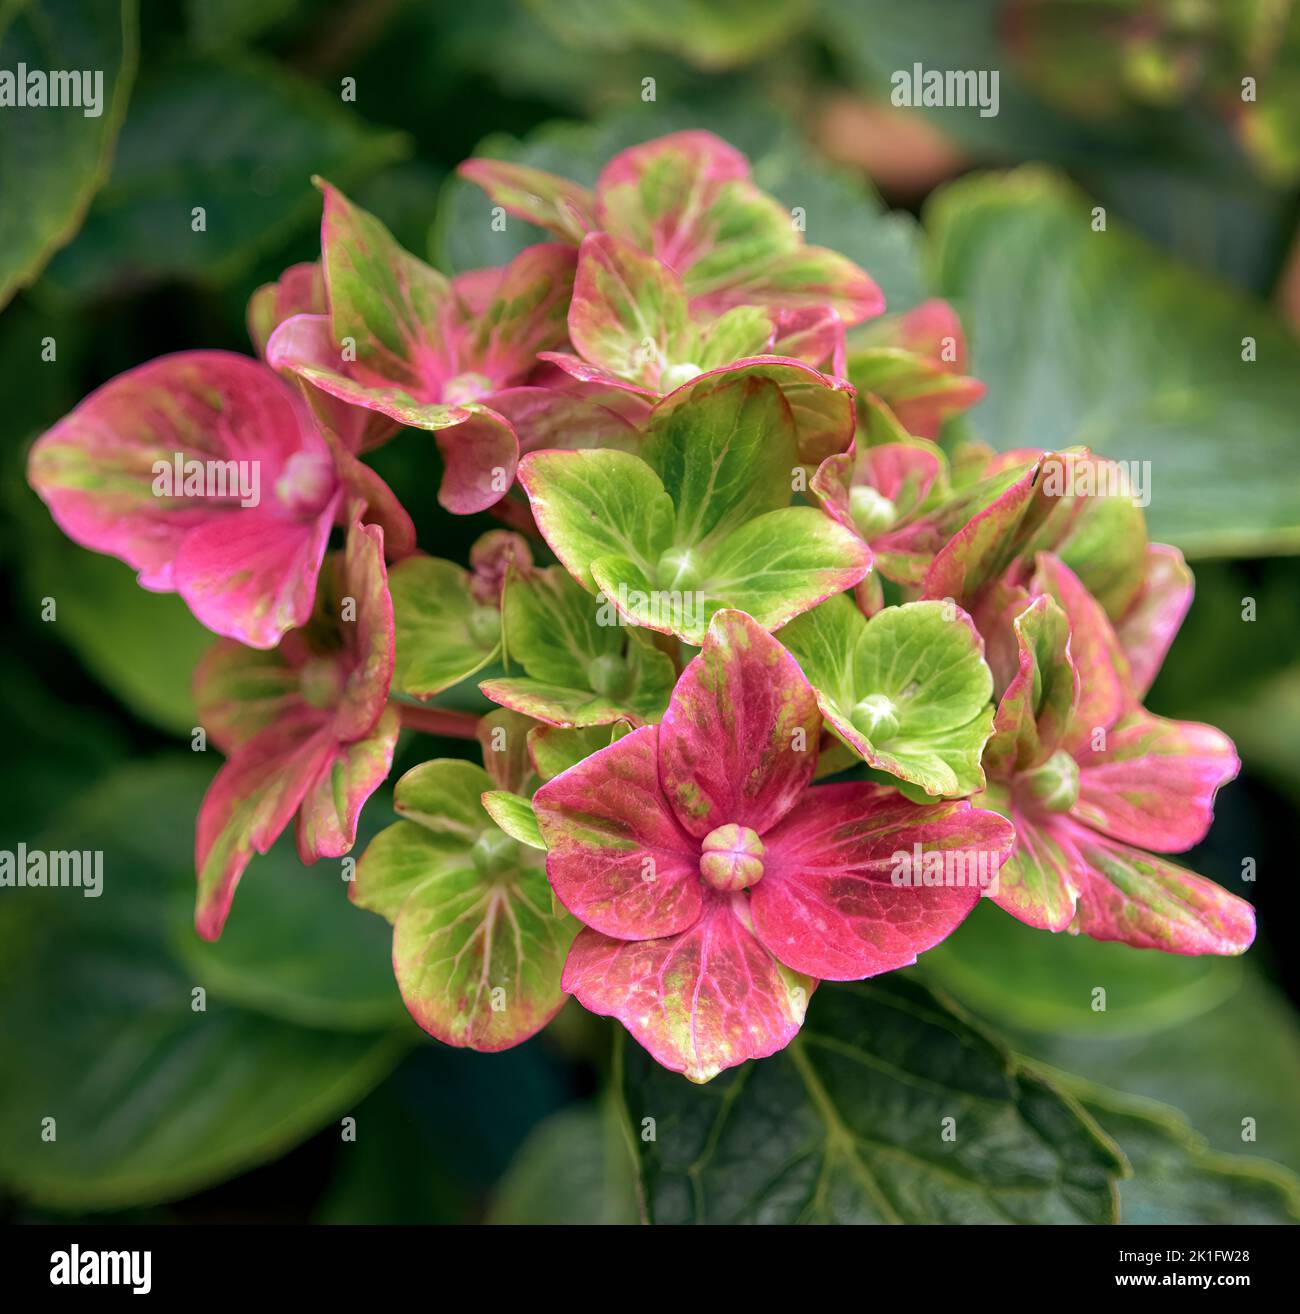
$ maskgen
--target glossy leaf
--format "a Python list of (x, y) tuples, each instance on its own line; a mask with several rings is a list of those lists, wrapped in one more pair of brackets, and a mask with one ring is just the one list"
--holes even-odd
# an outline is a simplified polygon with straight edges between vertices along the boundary
[[(1030, 1223), (1107, 1223), (1116, 1218), (1115, 1182), (1124, 1169), (1118, 1153), (1074, 1103), (1025, 1069), (997, 1042), (944, 1001), (913, 984), (892, 977), (888, 982), (820, 988), (802, 1032), (781, 1055), (730, 1074), (703, 1088), (690, 1086), (631, 1050), (623, 1092), (631, 1124), (655, 1117), (655, 1140), (636, 1140), (649, 1216), (653, 1222)], [(944, 1119), (956, 1119), (956, 1139), (943, 1140)]]

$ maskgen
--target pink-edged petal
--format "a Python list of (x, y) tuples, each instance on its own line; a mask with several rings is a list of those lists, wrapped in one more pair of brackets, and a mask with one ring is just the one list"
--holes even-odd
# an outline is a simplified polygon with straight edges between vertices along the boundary
[[(577, 258), (571, 245), (545, 242), (525, 249), (502, 270), (487, 304), (480, 309), (470, 308), (470, 316), (455, 324), (454, 335), (459, 371), (483, 375), (496, 389), (519, 383), (534, 365), (537, 353), (561, 345), (566, 339), (566, 319), (573, 294)], [(463, 297), (466, 275), (461, 275), (452, 286)]]
[(749, 165), (743, 154), (709, 131), (690, 130), (667, 135), (622, 151), (606, 164), (597, 182), (598, 225), (648, 251), (682, 273), (713, 248), (718, 239), (711, 206), (725, 184), (749, 180)]
[(748, 614), (724, 609), (714, 614), (700, 654), (683, 670), (659, 729), (659, 773), (665, 794), (683, 827), (699, 838), (722, 825), (737, 824), (762, 834), (791, 810), (813, 776), (822, 724), (815, 696), (795, 659)]
[(438, 502), (454, 514), (470, 514), (487, 509), (502, 499), (514, 481), (519, 459), (519, 443), (513, 427), (506, 418), (488, 407), (481, 407), (463, 423), (436, 431), (435, 440), (444, 464), (442, 481), (437, 494)]
[[(438, 401), (440, 378), (422, 379), (412, 367), (399, 367), (391, 361), (381, 361), (389, 374), (348, 362), (338, 344), (328, 316), (300, 315), (285, 321), (273, 333), (267, 347), (268, 363), (277, 371), (294, 375), (308, 388), (318, 414), (354, 448), (359, 446), (349, 438), (357, 428), (350, 416), (359, 410), (371, 413), (392, 431), (395, 424), (435, 431), (463, 423), (480, 409), (470, 403)], [(332, 404), (322, 404), (315, 396), (321, 392)]]
[(769, 380), (779, 387), (793, 418), (800, 462), (811, 464), (819, 462), (830, 453), (844, 451), (852, 441), (855, 426), (854, 391), (846, 381), (824, 374), (801, 361), (777, 356), (764, 356), (742, 359), (702, 373), (669, 393), (654, 408), (653, 415), (659, 421), (682, 405), (688, 405), (699, 389), (710, 389), (723, 375), (728, 379), (756, 378)]
[(833, 308), (823, 305), (792, 308), (775, 308), (774, 315), (776, 333), (772, 350), (774, 355), (801, 360), (814, 367), (828, 370), (836, 376), (843, 376), (845, 369), (845, 329), (843, 321)]
[(923, 438), (936, 440), (947, 420), (975, 406), (985, 395), (986, 387), (980, 380), (953, 374), (936, 366), (928, 365), (913, 377), (898, 395), (885, 394), (900, 424), (910, 433)]
[(180, 543), (175, 562), (175, 588), (201, 623), (214, 632), (257, 648), (273, 648), (287, 630), (304, 625), (312, 612), (319, 570), (341, 498), (339, 491), (313, 520), (291, 519), (268, 515), (231, 515), (215, 518), (193, 528)]
[(1167, 720), (1138, 709), (1126, 716), (1107, 732), (1105, 751), (1095, 752), (1086, 747), (1078, 751), (1079, 795), (1070, 815), (1108, 836), (1157, 852), (1180, 852), (1203, 840), (1213, 818), (1213, 800), (1219, 788), (1235, 777), (1241, 765), (1231, 741), (1219, 730), (1199, 723)]
[[(338, 741), (345, 743), (369, 735), (387, 705), (394, 670), (395, 654), (394, 614), (384, 559), (384, 534), (377, 526), (354, 523), (349, 529), (342, 569), (339, 625), (343, 634), (347, 672), (336, 714), (335, 728)], [(352, 607), (345, 606), (344, 599), (352, 599)]]
[(1132, 946), (1190, 955), (1207, 954), (1236, 955), (1248, 948), (1255, 936), (1255, 914), (1252, 905), (1213, 882), (1164, 859), (1106, 838), (1078, 825), (1071, 832), (1083, 862), (1086, 879), (1080, 890), (1077, 913), (1071, 929), (1101, 940), (1115, 940)]
[(277, 282), (262, 285), (251, 295), (247, 309), (247, 321), (250, 337), (259, 355), (265, 358), (268, 341), (275, 328), (286, 319), (299, 314), (324, 314), (328, 310), (323, 272), (318, 261), (294, 264), (285, 270)]
[(752, 183), (744, 156), (711, 133), (686, 130), (626, 150), (609, 162), (597, 183), (598, 226), (668, 264), (682, 277), (694, 308), (711, 314), (742, 304), (763, 304), (785, 309), (829, 306), (850, 326), (882, 311), (884, 297), (866, 273), (837, 252), (804, 245), (787, 209)]
[(207, 649), (195, 669), (192, 684), (199, 725), (204, 728), (213, 744), (230, 756), (272, 723), (302, 713), (308, 707), (302, 696), (300, 668), (304, 646), (293, 641), (296, 636), (288, 636), (275, 650), (257, 650), (230, 639), (218, 639)]
[(1079, 693), (1070, 727), (1062, 745), (1072, 752), (1091, 742), (1097, 731), (1109, 729), (1122, 714), (1128, 702), (1128, 664), (1113, 628), (1103, 609), (1070, 568), (1051, 553), (1039, 553), (1032, 588), (1034, 592), (1051, 596), (1066, 614), (1070, 624), (1070, 658), (1079, 676)]
[(785, 1047), (800, 1028), (814, 983), (780, 965), (747, 928), (744, 896), (726, 897), (710, 894), (700, 917), (686, 932), (666, 938), (629, 943), (584, 928), (571, 947), (561, 986), (593, 1014), (616, 1017), (659, 1064), (701, 1083), (748, 1059), (766, 1057)]
[[(351, 345), (345, 373), (377, 388), (386, 385), (428, 402), (441, 395), (441, 386), (458, 373), (453, 327), (458, 305), (448, 279), (402, 248), (379, 220), (356, 205), (328, 182), (316, 179), (324, 199), (321, 233), (322, 262), (325, 272), (333, 343)], [(392, 417), (406, 423), (399, 414)]]
[(1016, 840), (1014, 851), (1001, 869), (994, 902), (1019, 920), (1037, 929), (1059, 932), (1067, 929), (1074, 918), (1080, 889), (1087, 884), (1086, 866), (1067, 830), (1055, 820), (1029, 816), (1018, 809), (1007, 807), (1014, 825)]
[(1004, 776), (1041, 763), (1056, 749), (1072, 720), (1079, 693), (1078, 673), (1069, 658), (1070, 629), (1066, 615), (1049, 597), (1039, 595), (1026, 604), (1011, 623), (1017, 651), (1015, 672), (1001, 697), (994, 720), (994, 735), (986, 748), (983, 765), (992, 776)]
[[(272, 327), (261, 350), (269, 365), (284, 376), (300, 380), (304, 398), (323, 427), (337, 435), (348, 451), (356, 453), (376, 447), (393, 435), (399, 427), (393, 417), (367, 406), (363, 388), (347, 379), (339, 348), (333, 340), (328, 314), (316, 312), (302, 312), (285, 317)], [(328, 386), (336, 383), (332, 376), (338, 374), (338, 387)]]
[[(28, 478), (65, 534), (83, 546), (116, 556), (138, 571), (141, 586), (162, 592), (175, 589), (174, 565), (182, 541), (197, 527), (217, 520), (230, 521), (277, 509), (276, 483), (291, 458), (300, 452), (323, 457), (325, 449), (303, 404), (287, 384), (256, 360), (223, 351), (197, 351), (165, 356), (123, 373), (100, 387), (36, 442), (29, 457)], [(154, 468), (159, 461), (173, 470), (177, 452), (187, 461), (240, 461), (258, 472), (259, 506), (241, 507), (239, 495), (224, 498), (154, 493), (164, 476)]]
[(952, 373), (963, 373), (967, 366), (967, 352), (965, 339), (958, 316), (949, 303), (940, 299), (929, 299), (901, 315), (898, 325), (898, 344), (905, 349), (924, 355), (939, 363), (949, 366)]
[(310, 786), (333, 751), (334, 737), (327, 713), (308, 708), (293, 717), (276, 721), (224, 763), (205, 794), (198, 817), (195, 855), (198, 874), (196, 929), (204, 939), (214, 940), (220, 936), (240, 877), (254, 854), (265, 854), (289, 823)]
[[(1034, 500), (1039, 468), (1034, 464), (978, 510), (944, 543), (943, 517), (918, 519), (909, 529), (907, 550), (925, 552), (928, 533), (939, 530), (937, 542), (932, 537), (930, 550), (938, 550), (923, 580), (923, 597), (934, 599), (950, 598), (968, 607), (984, 585), (1002, 573), (1017, 553), (1022, 540), (1022, 527)], [(901, 535), (891, 539), (891, 552), (902, 549)]]
[(858, 781), (812, 787), (783, 821), (764, 835), (763, 877), (750, 891), (755, 932), (764, 945), (786, 966), (823, 979), (856, 980), (910, 965), (916, 957), (948, 936), (972, 910), (984, 889), (992, 888), (1015, 839), (1011, 824), (996, 813), (972, 809), (966, 801), (918, 806), (890, 788)]
[(533, 801), (541, 831), (548, 847), (547, 874), (560, 903), (590, 927), (621, 939), (647, 939), (674, 934), (692, 925), (700, 915), (702, 895), (698, 847), (679, 825), (660, 788), (657, 766), (657, 728), (644, 726), (583, 760), (538, 789)]
[(900, 517), (907, 515), (924, 501), (942, 471), (942, 460), (935, 449), (905, 443), (891, 443), (866, 448), (859, 456), (854, 482), (867, 484), (894, 503)]
[(646, 386), (618, 376), (601, 367), (593, 365), (570, 353), (560, 352), (541, 352), (538, 357), (539, 361), (554, 366), (577, 382), (652, 400), (658, 396), (656, 388)]
[(502, 160), (475, 157), (460, 164), (457, 173), (483, 189), (493, 201), (510, 213), (574, 243), (580, 242), (585, 233), (597, 227), (594, 195), (589, 189), (543, 170)]
[(574, 346), (584, 359), (607, 373), (658, 390), (662, 372), (669, 366), (689, 360), (694, 348), (694, 337), (689, 320), (686, 296), (679, 277), (667, 265), (630, 244), (602, 232), (587, 234), (579, 250), (577, 274), (568, 315), (568, 332)]
[(521, 454), (544, 449), (593, 447), (634, 450), (638, 441), (637, 429), (625, 416), (591, 396), (561, 392), (547, 387), (521, 386), (493, 393), (491, 408), (510, 422), (517, 435)]
[(362, 806), (386, 778), (390, 770), (400, 727), (400, 718), (396, 707), (385, 707), (370, 733), (349, 743), (334, 743), (320, 761), (317, 771), (305, 792), (299, 810), (296, 831), (298, 852), (303, 862), (310, 863), (321, 857), (339, 857), (349, 852), (355, 843), (357, 824)]
[[(693, 311), (715, 313), (736, 305), (755, 304), (791, 308), (830, 306), (849, 327), (882, 313), (886, 302), (878, 285), (864, 270), (838, 252), (825, 248), (797, 243), (759, 258), (738, 262), (734, 268), (707, 267), (708, 262), (700, 261), (685, 277)], [(788, 214), (781, 211), (783, 223), (790, 223)]]
[(1138, 594), (1116, 627), (1120, 643), (1128, 659), (1130, 670), (1129, 689), (1135, 699), (1142, 699), (1152, 684), (1191, 604), (1194, 588), (1192, 573), (1177, 548), (1161, 544), (1148, 544), (1145, 579)]

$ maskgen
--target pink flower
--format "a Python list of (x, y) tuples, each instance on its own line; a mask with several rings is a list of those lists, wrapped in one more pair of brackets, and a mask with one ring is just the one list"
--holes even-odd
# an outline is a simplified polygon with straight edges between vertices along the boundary
[(966, 376), (966, 345), (959, 320), (949, 304), (937, 299), (922, 303), (906, 313), (879, 320), (854, 334), (847, 346), (847, 375), (863, 395), (870, 394), (886, 404), (907, 433), (935, 440), (946, 420), (980, 402), (986, 389), (979, 380)]
[(620, 152), (603, 168), (594, 192), (544, 171), (493, 159), (469, 159), (458, 170), (507, 210), (575, 244), (596, 230), (658, 259), (680, 279), (692, 308), (717, 313), (738, 306), (768, 305), (784, 311), (829, 306), (844, 324), (853, 325), (881, 312), (885, 303), (877, 286), (863, 270), (836, 252), (806, 244), (788, 209), (754, 185), (747, 160), (739, 151), (709, 132), (694, 130), (667, 135)]
[(797, 1032), (816, 978), (855, 980), (903, 967), (952, 932), (980, 897), (977, 883), (900, 884), (897, 874), (919, 855), (982, 852), (992, 876), (1014, 842), (1005, 820), (957, 801), (918, 807), (890, 788), (864, 782), (811, 786), (822, 724), (813, 691), (792, 656), (743, 612), (721, 611), (714, 616), (701, 653), (683, 672), (661, 724), (634, 731), (543, 785), (533, 800), (548, 851), (547, 873), (559, 901), (585, 924), (569, 954), (562, 985), (593, 1012), (617, 1017), (660, 1063), (701, 1082), (748, 1058), (766, 1056), (784, 1047)]
[(1162, 719), (1143, 710), (1136, 697), (1149, 683), (1187, 605), (1173, 549), (1153, 549), (1152, 576), (1136, 603), (1126, 630), (1138, 664), (1132, 664), (1107, 616), (1069, 568), (1052, 554), (1042, 553), (1028, 592), (1003, 585), (1007, 612), (1015, 612), (1016, 665), (1002, 695), (985, 763), (991, 783), (982, 801), (1003, 811), (1016, 824), (1016, 850), (1002, 871), (997, 902), (1019, 919), (1039, 928), (1083, 932), (1096, 938), (1186, 954), (1243, 952), (1255, 936), (1253, 907), (1216, 884), (1156, 855), (1184, 851), (1203, 839), (1212, 821), (1214, 794), (1237, 774), (1239, 761), (1229, 738), (1208, 725)]
[(513, 479), (520, 448), (511, 410), (530, 401), (513, 395), (536, 364), (537, 353), (563, 344), (575, 262), (574, 250), (561, 243), (538, 244), (522, 252), (506, 267), (474, 271), (449, 280), (402, 249), (378, 220), (352, 204), (332, 186), (321, 183), (325, 198), (321, 240), (328, 313), (299, 313), (282, 320), (265, 345), (268, 362), (337, 401), (377, 413), (398, 424), (434, 431), (446, 467), (438, 499), (452, 512), (473, 513), (498, 502)]
[(304, 862), (347, 854), (354, 842), (360, 808), (388, 774), (399, 727), (398, 711), (387, 704), (394, 663), (394, 625), (383, 555), (383, 531), (353, 520), (345, 551), (326, 562), (317, 610), (309, 625), (288, 635), (274, 653), (257, 652), (223, 639), (206, 654), (195, 673), (196, 699), (203, 724), (228, 757), (208, 789), (199, 812), (196, 847), (199, 890), (195, 925), (204, 939), (219, 937), (240, 877), (254, 853), (266, 853), (296, 814), (298, 852)]
[(81, 545), (119, 557), (139, 572), (139, 584), (155, 592), (178, 592), (206, 628), (254, 647), (272, 648), (287, 630), (304, 624), (311, 611), (320, 564), (344, 494), (330, 449), (295, 391), (262, 364), (233, 353), (197, 350), (163, 357), (121, 374), (95, 391), (34, 444), (27, 476), (64, 532)]
[(319, 427), (296, 389), (260, 362), (225, 351), (194, 351), (165, 356), (125, 372), (100, 387), (36, 442), (29, 457), (28, 478), (66, 534), (84, 547), (116, 556), (137, 570), (140, 585), (155, 592), (178, 592), (200, 622), (215, 633), (257, 648), (272, 648), (288, 630), (304, 625), (312, 609), (318, 575), (329, 535), (350, 495), (367, 503), (366, 518), (384, 526), (394, 558), (414, 548), (414, 527), (389, 488), (332, 433)]
[(809, 487), (830, 517), (856, 533), (872, 551), (875, 569), (856, 589), (860, 607), (870, 616), (884, 606), (880, 575), (900, 585), (919, 588), (926, 598), (965, 597), (980, 586), (992, 563), (1005, 562), (1007, 552), (1016, 550), (1020, 525), (1032, 501), (1036, 471), (1033, 463), (1009, 468), (934, 500), (932, 490), (946, 487), (945, 461), (937, 446), (912, 440), (871, 445), (854, 440), (847, 451), (826, 457), (814, 474)]

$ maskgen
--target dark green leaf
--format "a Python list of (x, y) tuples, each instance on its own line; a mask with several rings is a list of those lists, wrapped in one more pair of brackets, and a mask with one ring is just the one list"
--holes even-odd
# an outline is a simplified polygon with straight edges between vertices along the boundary
[(0, 136), (0, 214), (0, 307), (37, 276), (55, 251), (71, 240), (106, 175), (135, 75), (137, 52), (137, 8), (135, 0), (31, 0), (0, 5), (0, 68), (15, 74), (20, 63), (40, 72), (87, 70), (103, 75), (98, 115), (89, 116), (77, 106), (3, 108), (5, 130)]
[(894, 976), (869, 985), (823, 985), (813, 1000), (804, 1029), (785, 1051), (695, 1087), (629, 1046), (625, 1095), (631, 1131), (639, 1150), (649, 1215), (654, 1222), (793, 1222), (1100, 1223), (1115, 1221), (1115, 1183), (1123, 1162), (1075, 1103), (1023, 1067), (994, 1039), (917, 984)]

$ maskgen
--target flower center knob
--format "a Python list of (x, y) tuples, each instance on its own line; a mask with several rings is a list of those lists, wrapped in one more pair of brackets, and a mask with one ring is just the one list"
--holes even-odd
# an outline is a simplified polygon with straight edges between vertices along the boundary
[(337, 486), (332, 459), (325, 453), (299, 451), (293, 454), (285, 464), (275, 486), (276, 499), (287, 509), (296, 515), (311, 516), (323, 508)]
[(484, 832), (475, 840), (471, 848), (471, 860), (476, 871), (483, 876), (497, 875), (511, 868), (518, 859), (520, 846), (517, 842), (500, 830), (492, 829)]
[(628, 692), (632, 683), (632, 671), (626, 659), (613, 654), (604, 654), (593, 659), (587, 666), (587, 675), (590, 687), (596, 694), (609, 698), (619, 698)]
[(735, 892), (754, 885), (762, 878), (764, 846), (755, 830), (732, 823), (716, 828), (703, 839), (700, 863), (700, 874), (711, 887), (723, 892)]
[(850, 718), (854, 727), (874, 744), (882, 744), (898, 734), (900, 723), (896, 705), (887, 695), (873, 694), (864, 698), (854, 706)]
[(496, 643), (501, 633), (501, 620), (500, 613), (495, 607), (480, 605), (473, 608), (468, 617), (468, 627), (472, 640), (481, 647), (488, 647)]
[(851, 519), (864, 539), (869, 539), (891, 528), (897, 519), (897, 510), (894, 502), (873, 488), (863, 485), (856, 485), (850, 491), (849, 498)]
[(1075, 805), (1079, 794), (1079, 765), (1067, 751), (1058, 749), (1043, 765), (1022, 775), (1017, 783), (1022, 794), (1042, 809), (1051, 812), (1066, 812)]
[(656, 580), (660, 587), (667, 590), (688, 590), (694, 587), (697, 574), (697, 565), (694, 553), (688, 548), (675, 547), (665, 552), (659, 559), (656, 570)]
[(702, 372), (701, 368), (690, 361), (667, 366), (661, 373), (660, 382), (660, 390), (664, 393), (670, 392), (699, 376)]

